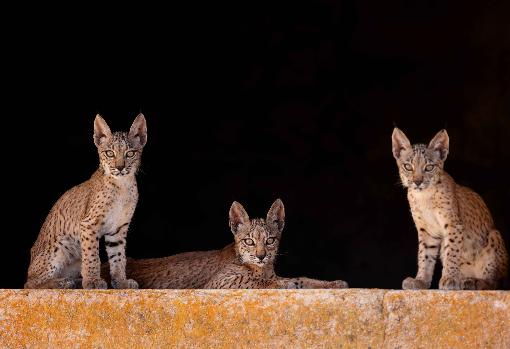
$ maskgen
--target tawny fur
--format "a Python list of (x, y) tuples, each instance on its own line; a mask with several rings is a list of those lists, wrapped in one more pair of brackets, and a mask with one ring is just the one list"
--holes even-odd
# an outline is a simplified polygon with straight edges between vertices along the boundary
[(126, 278), (125, 269), (126, 261), (125, 252), (127, 231), (138, 200), (138, 193), (135, 175), (139, 166), (143, 149), (147, 138), (146, 124), (144, 116), (140, 114), (134, 121), (129, 133), (121, 132), (112, 133), (104, 120), (98, 114), (94, 123), (94, 142), (98, 150), (100, 166), (90, 179), (64, 193), (50, 211), (31, 250), (31, 258), (25, 288), (73, 288), (82, 286), (84, 288), (106, 288), (107, 284), (100, 276), (99, 239), (105, 235), (105, 243), (111, 269), (112, 285), (116, 288), (138, 288), (137, 282)]
[(508, 255), (501, 235), (494, 225), (492, 217), (482, 198), (470, 189), (457, 184), (443, 169), (449, 149), (449, 139), (445, 130), (440, 131), (432, 140), (428, 146), (421, 144), (412, 145), (402, 131), (395, 128), (392, 138), (393, 153), (396, 160), (403, 185), (407, 188), (407, 194), (412, 214), (418, 233), (419, 244), (418, 253), (418, 271), (415, 278), (409, 277), (403, 281), (403, 289), (429, 289), (437, 257), (440, 256), (443, 266), (439, 288), (452, 290), (467, 289), (497, 289), (506, 277), (508, 268)]
[[(136, 279), (139, 283), (141, 288), (214, 288), (237, 289), (274, 288), (344, 288), (348, 287), (347, 283), (341, 280), (333, 281), (323, 281), (306, 278), (286, 278), (278, 277), (274, 271), (274, 265), (284, 224), (284, 205), (278, 198), (272, 206), (267, 215), (266, 219), (250, 219), (240, 203), (234, 202), (230, 210), (230, 226), (235, 238), (235, 243), (229, 245), (221, 250), (184, 253), (164, 258), (133, 260), (129, 259), (127, 269), (128, 276)], [(108, 266), (104, 265), (104, 273)]]
[[(201, 251), (182, 253), (168, 257), (147, 259), (136, 259), (128, 258), (126, 272), (129, 277), (138, 281), (140, 288), (169, 289), (198, 289), (203, 288), (210, 278), (235, 260), (235, 252), (233, 243), (220, 250)], [(102, 273), (107, 279), (109, 267), (108, 264), (104, 263)]]

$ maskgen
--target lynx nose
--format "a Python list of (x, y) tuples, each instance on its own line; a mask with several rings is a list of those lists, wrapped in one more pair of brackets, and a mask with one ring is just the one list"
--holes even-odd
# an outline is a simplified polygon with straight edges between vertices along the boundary
[(418, 179), (420, 180), (414, 180), (414, 182), (416, 186), (420, 186), (423, 182), (423, 179)]
[(261, 253), (257, 253), (257, 255), (256, 255), (259, 260), (261, 261), (265, 258), (266, 254), (267, 253), (263, 252)]
[(120, 171), (122, 171), (125, 167), (125, 165), (117, 165), (116, 168)]

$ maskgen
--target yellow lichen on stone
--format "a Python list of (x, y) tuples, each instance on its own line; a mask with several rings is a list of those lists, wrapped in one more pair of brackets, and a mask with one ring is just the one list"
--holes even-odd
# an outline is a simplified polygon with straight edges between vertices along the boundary
[(510, 296), (508, 292), (483, 292), (395, 291), (350, 289), (346, 290), (128, 290), (124, 291), (42, 290), (0, 290), (0, 348), (233, 348), (483, 348), (510, 348), (509, 328)]
[(387, 323), (385, 344), (387, 348), (457, 348), (461, 349), (472, 348), (510, 348), (510, 292), (500, 291), (414, 291), (402, 292), (388, 292), (384, 298)]

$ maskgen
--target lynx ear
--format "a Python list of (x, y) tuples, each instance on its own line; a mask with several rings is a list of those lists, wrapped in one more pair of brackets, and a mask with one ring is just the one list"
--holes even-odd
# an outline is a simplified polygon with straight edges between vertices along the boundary
[(431, 141), (428, 147), (433, 150), (438, 152), (442, 161), (445, 161), (449, 152), (449, 137), (446, 131), (447, 130), (442, 129), (444, 130), (439, 131)]
[(392, 136), (392, 146), (393, 156), (398, 160), (402, 151), (405, 150), (411, 149), (411, 144), (409, 140), (406, 136), (400, 129), (396, 128), (395, 127)]
[(272, 225), (276, 225), (276, 226), (280, 233), (281, 233), (284, 227), (285, 221), (285, 211), (283, 203), (280, 199), (277, 199), (272, 205), (267, 214), (266, 221), (267, 224)]
[(147, 141), (147, 131), (146, 120), (143, 114), (140, 113), (134, 120), (129, 132), (128, 136), (131, 142), (137, 146), (143, 147)]
[(231, 230), (234, 235), (237, 234), (240, 225), (247, 224), (250, 222), (249, 217), (243, 206), (239, 203), (235, 201), (232, 203), (229, 213), (229, 223)]
[(97, 114), (94, 121), (94, 142), (97, 147), (101, 145), (105, 142), (111, 139), (112, 135), (109, 127), (104, 119), (98, 114)]

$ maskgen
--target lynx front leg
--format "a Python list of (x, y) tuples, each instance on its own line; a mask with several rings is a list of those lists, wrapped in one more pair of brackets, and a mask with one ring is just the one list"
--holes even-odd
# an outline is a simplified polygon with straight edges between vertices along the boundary
[(440, 239), (434, 238), (428, 234), (424, 228), (419, 228), (418, 235), (419, 240), (418, 259), (418, 270), (416, 278), (409, 277), (404, 280), (402, 286), (403, 289), (429, 289), (432, 280), (434, 269), (439, 252), (440, 246)]
[(125, 253), (126, 243), (126, 237), (129, 225), (129, 223), (125, 223), (124, 225), (120, 226), (114, 234), (110, 235), (105, 235), (105, 243), (109, 261), (111, 279), (112, 287), (118, 289), (137, 289), (138, 285), (136, 281), (131, 279), (126, 279), (126, 257)]
[(439, 288), (445, 290), (460, 290), (462, 287), (462, 280), (460, 271), (461, 259), (461, 250), (463, 241), (462, 232), (462, 225), (458, 224), (452, 224), (452, 226), (445, 225), (445, 229), (447, 233), (444, 243), (444, 246), (441, 252), (443, 265), (442, 276), (439, 283)]
[(98, 223), (90, 223), (90, 219), (86, 219), (80, 224), (81, 234), (80, 233), (81, 239), (80, 243), (81, 245), (82, 258), (81, 271), (83, 280), (82, 281), (82, 285), (84, 289), (107, 289), (107, 284), (100, 276), (99, 238), (98, 229)]
[(347, 283), (342, 280), (328, 281), (317, 280), (304, 277), (300, 277), (293, 280), (302, 286), (299, 288), (308, 289), (343, 289), (349, 287)]
[(344, 281), (340, 280), (332, 281), (324, 281), (312, 279), (304, 277), (292, 278), (281, 278), (279, 277), (276, 281), (277, 288), (292, 289), (325, 289), (332, 288), (337, 289), (348, 288), (348, 284)]

